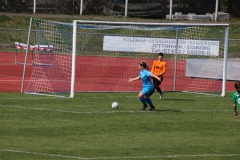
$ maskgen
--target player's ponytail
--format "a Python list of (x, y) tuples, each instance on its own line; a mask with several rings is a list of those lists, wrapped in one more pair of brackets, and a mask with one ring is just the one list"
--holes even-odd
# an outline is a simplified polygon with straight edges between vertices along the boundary
[(146, 63), (146, 62), (143, 61), (138, 64), (144, 68), (142, 69), (147, 69), (148, 71), (149, 68)]

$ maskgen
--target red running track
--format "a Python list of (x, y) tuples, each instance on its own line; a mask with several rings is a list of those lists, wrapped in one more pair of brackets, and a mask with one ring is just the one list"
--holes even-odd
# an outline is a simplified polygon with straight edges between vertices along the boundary
[[(0, 92), (21, 92), (22, 78), (24, 66), (21, 64), (15, 64), (15, 53), (11, 52), (0, 52), (1, 59), (0, 60)], [(31, 56), (28, 57), (28, 62), (29, 64), (26, 69), (26, 73), (25, 78), (24, 88), (26, 88), (30, 79), (32, 71), (31, 58)], [(234, 82), (232, 81), (227, 81), (227, 85), (226, 88), (227, 92), (231, 92), (235, 91), (234, 84)], [(17, 61), (20, 62), (24, 62), (24, 53), (18, 53)], [(170, 88), (173, 86), (168, 86), (168, 84), (170, 85), (173, 83), (169, 83), (167, 82), (171, 80), (164, 79), (164, 88)], [(137, 67), (136, 65), (136, 69), (137, 71)]]

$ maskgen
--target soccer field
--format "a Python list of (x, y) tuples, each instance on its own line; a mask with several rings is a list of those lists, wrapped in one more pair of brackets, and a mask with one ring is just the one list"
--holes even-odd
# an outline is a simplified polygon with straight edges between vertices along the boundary
[[(36, 159), (47, 160), (54, 159), (58, 160), (71, 159), (94, 159), (98, 160), (115, 159), (127, 160), (138, 159), (154, 159), (195, 160), (211, 159), (212, 160), (236, 160), (240, 159), (240, 139), (239, 135), (240, 131), (240, 117), (236, 118), (233, 115), (233, 109), (231, 99), (231, 93), (227, 93), (226, 97), (217, 97), (195, 94), (176, 92), (165, 92), (163, 99), (161, 101), (156, 93), (151, 97), (153, 102), (156, 107), (156, 111), (141, 111), (142, 106), (137, 96), (137, 93), (77, 93), (74, 99), (50, 97), (15, 93), (0, 93), (0, 133), (1, 137), (0, 150), (0, 160), (29, 160)], [(111, 103), (116, 100), (120, 105), (120, 109), (111, 109)]]

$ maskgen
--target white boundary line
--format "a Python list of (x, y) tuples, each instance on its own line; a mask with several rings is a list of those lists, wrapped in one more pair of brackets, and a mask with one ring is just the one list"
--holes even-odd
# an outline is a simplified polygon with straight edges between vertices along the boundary
[(0, 151), (10, 152), (17, 153), (29, 154), (36, 155), (52, 157), (58, 157), (72, 159), (93, 159), (91, 160), (98, 159), (141, 159), (158, 158), (171, 158), (188, 157), (240, 157), (240, 154), (211, 154), (193, 155), (168, 155), (150, 156), (139, 156), (117, 157), (93, 157), (89, 158), (83, 157), (74, 156), (70, 156), (55, 154), (50, 154), (34, 152), (26, 151), (17, 150), (5, 149), (0, 149)]
[(20, 82), (22, 80), (0, 80), (0, 82)]
[[(40, 96), (36, 97), (35, 95), (35, 97), (23, 98), (12, 98), (0, 97), (0, 99), (20, 99), (18, 100), (27, 99), (32, 99), (30, 100), (35, 99), (42, 99), (51, 98), (55, 98), (59, 99), (59, 97), (51, 96)], [(82, 97), (77, 99), (80, 99), (78, 100), (87, 99), (100, 99), (104, 97)], [(125, 98), (136, 98), (136, 96), (122, 96)], [(119, 96), (114, 96), (116, 97), (108, 97), (106, 98), (112, 99), (119, 98)]]
[[(128, 111), (130, 110), (126, 111), (117, 110), (111, 111), (100, 111), (92, 112), (94, 111), (84, 112), (73, 111), (61, 110), (50, 109), (38, 108), (34, 108), (18, 106), (6, 105), (0, 105), (2, 107), (14, 108), (25, 109), (33, 110), (46, 111), (60, 112), (64, 113), (81, 114), (89, 114), (100, 113), (104, 114), (111, 113), (152, 113), (156, 112), (155, 113), (158, 111), (151, 111), (152, 112), (144, 111)], [(234, 112), (231, 110), (179, 110), (179, 112)], [(174, 108), (173, 111), (175, 111)], [(164, 111), (163, 109), (162, 111)], [(160, 111), (161, 113), (161, 110)]]
[[(0, 99), (38, 99), (53, 98), (57, 98), (57, 99), (60, 97), (48, 96), (40, 96), (36, 97), (32, 98), (34, 97), (29, 98), (31, 97), (27, 98), (10, 98), (0, 97)], [(110, 99), (113, 99), (121, 97), (124, 98), (136, 98), (136, 96), (113, 96), (109, 97), (106, 98)], [(78, 99), (100, 99), (105, 98), (107, 97), (79, 97)], [(207, 97), (209, 98), (214, 97), (214, 98), (217, 96), (208, 96), (202, 95), (200, 96), (195, 96), (198, 97)], [(1, 83), (1, 79), (0, 81)]]

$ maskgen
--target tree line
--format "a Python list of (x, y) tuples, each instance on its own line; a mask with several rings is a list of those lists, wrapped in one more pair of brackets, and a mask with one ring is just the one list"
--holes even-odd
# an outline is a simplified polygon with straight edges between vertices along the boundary
[[(80, 14), (80, 4), (81, 0), (37, 0), (37, 12), (44, 13), (68, 14)], [(207, 13), (211, 13), (215, 10), (215, 6), (216, 0), (173, 0), (174, 7), (175, 7), (174, 11), (176, 12), (191, 13), (202, 14), (201, 12)], [(31, 13), (33, 10), (33, 0), (0, 0), (0, 12), (10, 12), (14, 13), (27, 12)], [(83, 8), (84, 14), (94, 14), (98, 15), (102, 14), (103, 8), (108, 4), (114, 5), (114, 3), (125, 3), (125, 0), (83, 0)], [(240, 17), (240, 5), (239, 0), (219, 0), (219, 10), (226, 13), (230, 13), (231, 16), (236, 18)], [(168, 15), (168, 10), (167, 6), (169, 6), (170, 0), (128, 0), (128, 3), (162, 3), (163, 9)]]

